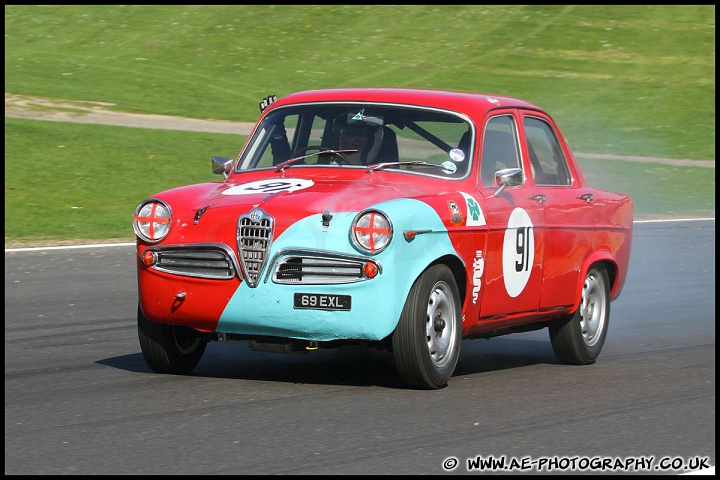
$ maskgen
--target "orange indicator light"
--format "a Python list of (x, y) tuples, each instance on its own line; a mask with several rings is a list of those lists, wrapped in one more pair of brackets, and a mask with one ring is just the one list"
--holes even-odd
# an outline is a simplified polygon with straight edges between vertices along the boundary
[(369, 262), (364, 265), (363, 269), (364, 275), (371, 279), (372, 279), (376, 276), (378, 272), (378, 268), (376, 264), (373, 262)]
[(157, 257), (155, 253), (151, 251), (146, 251), (143, 255), (142, 260), (145, 265), (150, 267), (154, 265), (157, 261)]

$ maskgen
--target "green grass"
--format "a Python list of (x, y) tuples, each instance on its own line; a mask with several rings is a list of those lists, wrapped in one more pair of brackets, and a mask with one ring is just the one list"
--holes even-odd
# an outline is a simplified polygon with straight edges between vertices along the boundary
[(135, 206), (148, 195), (189, 182), (222, 181), (222, 177), (211, 173), (211, 157), (215, 155), (236, 156), (247, 137), (241, 136), (66, 123), (13, 119), (5, 119), (5, 241), (84, 239), (133, 238), (131, 220)]
[[(356, 86), (430, 87), (484, 92), (521, 97), (546, 109), (557, 121), (576, 152), (704, 160), (715, 158), (715, 5), (487, 6), (278, 5), (274, 6), (16, 5), (5, 6), (5, 91), (14, 94), (112, 103), (119, 111), (255, 122), (259, 114), (258, 101), (270, 94), (282, 95), (304, 89)], [(148, 194), (172, 186), (222, 178), (209, 173), (211, 155), (235, 156), (244, 141), (242, 137), (6, 119), (5, 239), (131, 237), (129, 219), (137, 202)], [(624, 162), (582, 163), (590, 182), (632, 195), (638, 215), (714, 215), (714, 170), (697, 167), (672, 167)]]
[(257, 104), (264, 96), (314, 88), (353, 86), (395, 86), (448, 88), (518, 96), (542, 106), (556, 118), (577, 151), (697, 159), (715, 159), (715, 5), (546, 6), (393, 6), (371, 5), (326, 6), (290, 5), (264, 6), (135, 6), (5, 6), (5, 90), (10, 93), (110, 102), (125, 111), (245, 121), (257, 120)]

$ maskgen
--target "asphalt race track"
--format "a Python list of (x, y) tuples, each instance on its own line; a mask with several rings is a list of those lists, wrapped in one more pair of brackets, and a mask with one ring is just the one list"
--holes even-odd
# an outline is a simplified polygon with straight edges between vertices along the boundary
[(124, 245), (36, 250), (5, 250), (5, 474), (397, 474), (490, 473), (477, 458), (515, 461), (518, 468), (494, 473), (523, 473), (523, 465), (547, 473), (567, 473), (574, 463), (579, 473), (686, 474), (682, 466), (715, 465), (715, 220), (636, 223), (628, 281), (619, 300), (611, 305), (610, 331), (603, 352), (595, 366), (561, 366), (553, 355), (546, 330), (491, 339), (463, 341), (459, 366), (447, 389), (417, 392), (401, 387), (389, 353), (358, 348), (323, 350), (302, 356), (252, 352), (244, 342), (212, 342), (192, 376), (155, 375), (144, 363), (137, 340), (135, 260), (133, 246)]

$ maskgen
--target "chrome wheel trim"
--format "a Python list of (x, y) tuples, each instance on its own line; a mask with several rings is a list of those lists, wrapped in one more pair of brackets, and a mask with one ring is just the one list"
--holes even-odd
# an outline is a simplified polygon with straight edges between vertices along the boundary
[(580, 312), (581, 316), (580, 321), (580, 326), (584, 342), (588, 347), (592, 347), (598, 342), (605, 327), (606, 311), (606, 300), (605, 287), (600, 278), (593, 274), (589, 274), (584, 283), (581, 298)]
[(429, 354), (432, 362), (440, 369), (452, 358), (452, 354), (456, 347), (456, 312), (454, 299), (449, 285), (444, 282), (438, 282), (431, 291), (428, 300), (426, 320), (426, 337)]

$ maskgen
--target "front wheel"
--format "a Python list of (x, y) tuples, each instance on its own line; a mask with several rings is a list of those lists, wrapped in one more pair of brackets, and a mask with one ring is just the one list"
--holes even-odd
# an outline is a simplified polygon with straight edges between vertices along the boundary
[(191, 328), (152, 322), (145, 318), (138, 305), (137, 319), (139, 343), (144, 357), (149, 367), (157, 373), (176, 374), (188, 374), (196, 367), (205, 351), (209, 339), (200, 332)]
[(416, 281), (411, 289), (401, 314), (400, 320), (392, 337), (393, 353), (398, 372), (403, 382), (410, 387), (424, 389), (438, 389), (446, 386), (455, 369), (459, 356), (462, 337), (460, 296), (456, 281), (450, 269), (444, 265), (436, 265), (425, 271)]
[(604, 344), (608, 327), (610, 310), (609, 283), (608, 275), (605, 269), (594, 267), (588, 271), (583, 285), (579, 307), (573, 314), (551, 322), (549, 326), (549, 331), (552, 347), (558, 360), (566, 364), (585, 365), (594, 363), (599, 355)]

